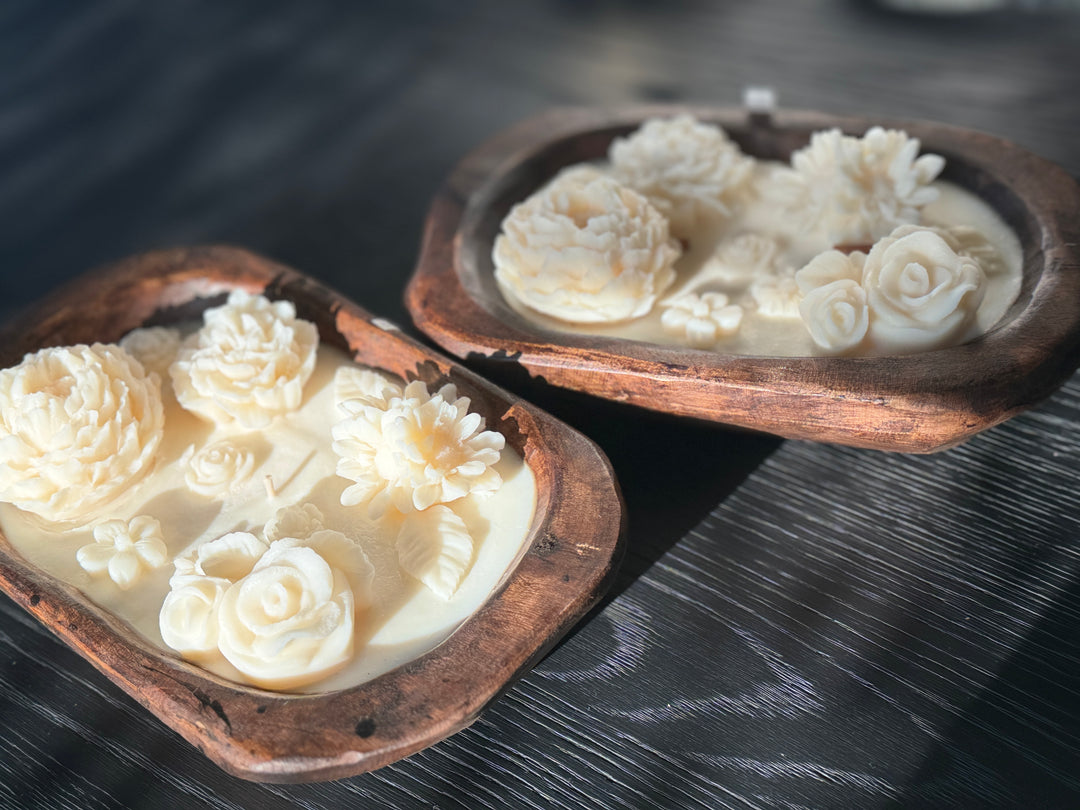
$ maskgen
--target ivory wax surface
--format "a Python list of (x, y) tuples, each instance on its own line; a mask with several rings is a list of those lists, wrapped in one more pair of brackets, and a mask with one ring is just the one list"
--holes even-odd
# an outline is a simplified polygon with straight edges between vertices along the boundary
[[(160, 520), (170, 563), (144, 573), (128, 590), (119, 589), (108, 576), (90, 576), (76, 561), (77, 550), (95, 541), (90, 526), (62, 531), (9, 504), (0, 504), (0, 528), (16, 551), (30, 563), (79, 589), (99, 606), (129, 623), (136, 631), (167, 654), (176, 655), (162, 641), (158, 615), (174, 571), (171, 560), (210, 540), (233, 531), (259, 532), (281, 507), (311, 503), (323, 513), (325, 524), (359, 543), (375, 570), (372, 607), (357, 619), (354, 659), (341, 670), (297, 691), (320, 692), (362, 683), (419, 656), (436, 646), (483, 603), (523, 550), (535, 507), (535, 479), (516, 452), (506, 447), (496, 468), (504, 481), (496, 492), (464, 498), (452, 504), (472, 534), (476, 549), (463, 581), (449, 600), (441, 598), (400, 570), (394, 539), (395, 526), (370, 521), (363, 509), (340, 505), (340, 495), (351, 482), (335, 474), (338, 458), (331, 448), (330, 427), (343, 417), (334, 402), (333, 379), (336, 368), (351, 363), (343, 352), (320, 344), (315, 371), (305, 387), (302, 408), (256, 431), (209, 424), (179, 407), (168, 383), (164, 384), (165, 433), (154, 471), (113, 505), (109, 517), (125, 520), (148, 514)], [(186, 452), (195, 451), (222, 441), (252, 453), (254, 464), (227, 494), (215, 497), (198, 494), (185, 483)], [(221, 658), (205, 668), (243, 683), (237, 671)], [(271, 478), (274, 495), (268, 494), (266, 475)]]
[[(776, 297), (754, 300), (751, 277), (736, 278), (731, 273), (717, 272), (714, 258), (727, 240), (748, 233), (774, 238), (781, 248), (773, 260), (781, 276), (789, 276), (832, 245), (800, 235), (794, 225), (778, 214), (778, 206), (766, 193), (747, 199), (732, 216), (691, 234), (682, 256), (675, 264), (676, 280), (662, 295), (659, 304), (643, 317), (612, 324), (571, 323), (546, 316), (520, 304), (512, 289), (499, 285), (508, 304), (529, 321), (552, 331), (633, 339), (671, 346), (686, 346), (691, 342), (663, 328), (664, 303), (687, 293), (720, 293), (728, 297), (728, 304), (742, 306), (744, 315), (733, 335), (724, 333), (707, 348), (716, 352), (756, 356), (812, 356), (828, 354), (816, 346), (797, 312), (797, 298), (788, 303), (795, 317), (775, 317), (785, 304)], [(994, 327), (1017, 297), (1022, 282), (1022, 251), (1018, 238), (990, 206), (973, 194), (949, 182), (935, 181), (930, 185), (940, 193), (938, 199), (922, 207), (920, 224), (934, 227), (971, 226), (1000, 254), (1001, 268), (987, 274), (986, 292), (967, 331), (958, 342), (968, 341)], [(751, 183), (767, 189), (770, 175), (779, 165), (760, 161), (754, 167)]]

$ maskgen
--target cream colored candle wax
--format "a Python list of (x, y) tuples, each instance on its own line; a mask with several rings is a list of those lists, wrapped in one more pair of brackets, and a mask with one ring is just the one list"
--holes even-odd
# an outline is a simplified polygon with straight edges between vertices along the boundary
[[(148, 641), (225, 677), (274, 689), (321, 691), (360, 683), (414, 658), (438, 644), (482, 604), (522, 551), (535, 508), (535, 482), (529, 469), (452, 389), (434, 392), (355, 365), (335, 348), (319, 344), (313, 327), (296, 318), (291, 305), (241, 293), (206, 314), (202, 328), (183, 338), (170, 330), (137, 331), (123, 341), (132, 354), (115, 347), (95, 348), (96, 355), (120, 358), (128, 388), (144, 392), (139, 419), (119, 406), (114, 416), (117, 440), (95, 448), (112, 459), (144, 459), (119, 465), (118, 483), (95, 498), (20, 489), (13, 479), (0, 507), (0, 527), (15, 549), (32, 564), (82, 590), (95, 604), (126, 621)], [(75, 413), (82, 377), (58, 372), (49, 381), (24, 379), (2, 403), (6, 446), (27, 441), (43, 414)], [(363, 454), (350, 452), (349, 440), (366, 447), (368, 488), (393, 492), (380, 512), (355, 496)], [(68, 366), (93, 365), (86, 350), (76, 346), (61, 357)], [(462, 438), (454, 453), (431, 456), (432, 446), (446, 449)], [(28, 375), (15, 369), (3, 373), (13, 378)]]

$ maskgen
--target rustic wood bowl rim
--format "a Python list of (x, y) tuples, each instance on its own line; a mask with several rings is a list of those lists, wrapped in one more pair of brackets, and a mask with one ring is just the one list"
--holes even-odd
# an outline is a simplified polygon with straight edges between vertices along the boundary
[[(807, 111), (781, 111), (772, 116), (751, 114), (742, 109), (677, 105), (650, 105), (608, 109), (563, 107), (529, 119), (495, 136), (462, 159), (435, 197), (428, 213), (420, 256), (404, 300), (416, 325), (451, 353), (474, 361), (518, 364), (552, 384), (664, 412), (722, 422), (781, 435), (890, 450), (929, 452), (952, 446), (1042, 400), (1059, 387), (1080, 362), (1080, 188), (1062, 169), (1007, 141), (971, 130), (929, 122), (843, 116)], [(783, 158), (814, 131), (836, 127), (860, 135), (873, 125), (902, 129), (921, 140), (923, 150), (946, 156), (945, 178), (974, 191), (993, 206), (1017, 232), (1023, 246), (1024, 280), (1020, 297), (996, 328), (964, 345), (910, 355), (878, 357), (754, 357), (667, 346), (628, 339), (571, 334), (544, 329), (515, 312), (496, 290), (491, 267), (491, 239), (508, 207), (570, 163), (603, 157), (612, 138), (636, 128), (646, 118), (686, 113), (721, 126), (752, 155)]]
[(88, 274), (48, 296), (0, 333), (0, 368), (18, 363), (23, 354), (46, 346), (115, 341), (135, 326), (194, 316), (236, 287), (295, 302), (300, 316), (316, 321), (322, 338), (351, 351), (360, 362), (432, 384), (450, 380), (529, 463), (537, 479), (537, 509), (522, 553), (489, 599), (446, 640), (426, 654), (363, 685), (319, 694), (301, 695), (278, 693), (228, 682), (151, 645), (124, 622), (95, 605), (79, 591), (26, 562), (0, 534), (0, 588), (124, 690), (228, 772), (247, 779), (271, 782), (301, 782), (337, 779), (373, 770), (432, 744), (470, 724), (481, 710), (546, 653), (599, 599), (611, 582), (624, 546), (625, 512), (612, 468), (603, 453), (584, 436), (531, 405), (481, 379), (309, 277), (239, 248), (212, 247), (169, 250), (140, 255)]

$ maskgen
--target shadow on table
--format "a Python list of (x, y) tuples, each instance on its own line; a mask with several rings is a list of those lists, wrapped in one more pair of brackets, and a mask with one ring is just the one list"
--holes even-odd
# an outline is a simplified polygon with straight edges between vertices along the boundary
[(1076, 808), (1080, 790), (1076, 753), (1080, 744), (1080, 678), (1076, 666), (1080, 642), (1080, 624), (1075, 620), (1080, 603), (1080, 571), (1074, 571), (1070, 583), (1053, 597), (1053, 603), (1005, 659), (993, 680), (966, 706), (958, 710), (949, 728), (944, 728), (897, 800), (897, 807), (925, 807), (958, 806), (964, 802), (980, 801), (980, 806), (1013, 807), (1024, 797), (1037, 799), (1039, 808)]
[(599, 445), (612, 464), (626, 504), (628, 526), (625, 557), (611, 589), (594, 612), (619, 595), (724, 500), (780, 445), (782, 439), (694, 419), (680, 418), (555, 387), (541, 379), (533, 378), (517, 364), (468, 362), (473, 369), (574, 427)]

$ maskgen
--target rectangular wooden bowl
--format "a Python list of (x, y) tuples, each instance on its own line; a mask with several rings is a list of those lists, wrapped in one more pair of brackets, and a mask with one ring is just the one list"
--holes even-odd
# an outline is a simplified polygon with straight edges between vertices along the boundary
[[(519, 365), (552, 384), (659, 411), (717, 421), (780, 435), (888, 450), (930, 452), (949, 447), (1037, 403), (1054, 391), (1080, 365), (1080, 188), (1063, 170), (1008, 142), (981, 133), (933, 123), (840, 117), (813, 112), (784, 112), (774, 117), (747, 114), (746, 110), (661, 105), (615, 109), (557, 109), (499, 134), (462, 160), (436, 196), (429, 211), (420, 258), (405, 298), (416, 325), (457, 357)], [(911, 355), (880, 357), (754, 357), (547, 330), (528, 321), (507, 304), (495, 284), (491, 254), (493, 242), (508, 211), (569, 164), (604, 158), (613, 138), (632, 132), (646, 119), (687, 112), (723, 128), (748, 155), (785, 162), (816, 131), (836, 127), (858, 136), (874, 125), (902, 129), (921, 140), (923, 149), (947, 158), (942, 178), (969, 190), (991, 205), (1017, 234), (1023, 248), (1023, 281), (1020, 296), (998, 326), (968, 344)]]
[(555, 419), (431, 351), (309, 277), (239, 249), (212, 247), (147, 253), (88, 274), (46, 298), (0, 334), (0, 368), (17, 364), (25, 354), (47, 346), (114, 341), (137, 326), (191, 320), (237, 287), (295, 303), (299, 316), (317, 324), (322, 340), (348, 351), (357, 361), (433, 387), (450, 381), (529, 464), (537, 483), (537, 507), (523, 551), (490, 598), (443, 643), (416, 660), (360, 686), (332, 692), (300, 695), (272, 692), (226, 681), (150, 644), (124, 622), (94, 604), (78, 590), (27, 563), (0, 534), (0, 588), (103, 673), (228, 772), (247, 779), (276, 782), (332, 780), (375, 769), (436, 742), (473, 722), (480, 711), (555, 644), (607, 590), (622, 552), (624, 508), (609, 462), (592, 442)]

